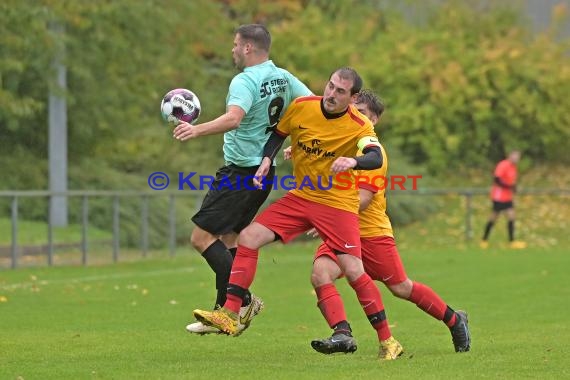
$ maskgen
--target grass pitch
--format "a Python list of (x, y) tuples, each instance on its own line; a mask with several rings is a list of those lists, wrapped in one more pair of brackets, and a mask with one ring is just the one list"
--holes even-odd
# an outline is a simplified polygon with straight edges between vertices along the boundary
[(570, 374), (567, 364), (570, 338), (568, 315), (570, 257), (564, 248), (533, 248), (517, 251), (498, 248), (483, 251), (473, 246), (454, 248), (420, 248), (402, 244), (401, 253), (409, 276), (432, 287), (453, 307), (468, 310), (472, 337), (472, 352), (455, 354), (448, 329), (409, 303), (395, 298), (381, 285), (382, 293), (393, 334), (404, 346), (405, 356), (394, 362), (377, 362), (377, 339), (357, 302), (355, 295), (342, 279), (339, 284), (358, 345), (358, 351), (352, 355), (321, 355), (310, 348), (310, 339), (326, 337), (331, 333), (318, 310), (309, 280), (312, 255), (316, 242), (283, 246), (275, 244), (262, 250), (257, 275), (252, 290), (264, 299), (266, 308), (241, 337), (215, 336), (193, 336), (184, 330), (194, 308), (210, 308), (214, 298), (212, 272), (197, 254), (181, 249), (175, 259), (155, 258), (137, 262), (91, 267), (63, 266), (0, 271), (0, 379), (168, 379), (241, 378), (277, 379), (464, 378), (569, 378)]

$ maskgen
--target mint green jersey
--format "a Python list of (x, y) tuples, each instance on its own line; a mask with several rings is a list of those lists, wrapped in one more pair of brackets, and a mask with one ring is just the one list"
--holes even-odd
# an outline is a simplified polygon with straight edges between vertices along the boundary
[(226, 164), (232, 163), (238, 166), (245, 167), (257, 166), (261, 163), (263, 148), (271, 133), (286, 109), (293, 100), (300, 96), (306, 96), (312, 93), (301, 81), (287, 71), (276, 66), (269, 60), (263, 63), (245, 68), (243, 72), (235, 76), (231, 81), (226, 101), (226, 107), (231, 105), (238, 106), (245, 111), (245, 115), (237, 129), (225, 133), (223, 149)]

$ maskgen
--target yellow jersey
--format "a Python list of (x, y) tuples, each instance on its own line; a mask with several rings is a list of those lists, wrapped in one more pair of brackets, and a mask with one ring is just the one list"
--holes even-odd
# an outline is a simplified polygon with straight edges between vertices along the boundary
[(367, 208), (359, 213), (359, 219), (360, 233), (361, 237), (369, 237), (388, 236), (393, 237), (393, 232), (390, 220), (386, 212), (387, 205), (386, 200), (386, 187), (389, 186), (387, 174), (388, 170), (388, 156), (382, 147), (383, 163), (382, 168), (366, 171), (357, 171), (356, 175), (359, 176), (359, 187), (375, 192), (371, 202)]
[[(380, 146), (371, 122), (351, 104), (346, 112), (339, 115), (327, 114), (321, 104), (322, 96), (309, 96), (298, 98), (289, 106), (276, 128), (276, 133), (291, 137), (293, 172), (295, 179), (295, 188), (291, 190), (292, 194), (311, 201), (358, 214), (359, 202), (358, 190), (354, 184), (354, 174), (352, 170), (343, 174), (342, 181), (338, 181), (338, 176), (330, 171), (331, 164), (339, 157), (355, 157), (358, 151), (370, 146)], [(350, 181), (353, 186), (345, 186)]]

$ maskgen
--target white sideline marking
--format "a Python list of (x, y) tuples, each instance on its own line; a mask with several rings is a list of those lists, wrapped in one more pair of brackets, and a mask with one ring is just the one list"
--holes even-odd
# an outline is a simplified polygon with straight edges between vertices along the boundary
[(40, 280), (4, 285), (0, 285), (0, 290), (6, 290), (25, 289), (37, 285), (70, 284), (99, 281), (137, 277), (148, 277), (159, 276), (167, 274), (188, 273), (195, 271), (191, 266), (186, 268), (181, 268), (166, 270), (159, 270), (144, 272), (139, 272), (121, 273), (105, 275), (88, 276), (79, 278), (48, 280)]

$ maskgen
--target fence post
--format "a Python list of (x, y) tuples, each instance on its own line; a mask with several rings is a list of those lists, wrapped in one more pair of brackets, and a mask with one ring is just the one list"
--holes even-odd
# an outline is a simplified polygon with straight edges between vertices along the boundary
[(113, 199), (113, 263), (117, 263), (119, 256), (119, 206), (120, 208), (119, 202), (119, 198), (116, 194)]
[(56, 224), (55, 219), (50, 216), (53, 215), (52, 210), (54, 204), (53, 197), (49, 197), (48, 200), (49, 204), (48, 207), (49, 211), (49, 215), (47, 223), (47, 237), (48, 241), (47, 250), (47, 262), (48, 266), (53, 266), (53, 226), (52, 222)]
[(473, 237), (472, 224), (472, 199), (473, 195), (471, 192), (467, 192), (463, 195), (465, 195), (466, 201), (466, 210), (465, 231), (465, 238), (467, 242), (471, 241)]
[(11, 251), (11, 268), (14, 269), (17, 267), (18, 255), (18, 247), (17, 243), (18, 231), (18, 199), (15, 195), (12, 200), (11, 211), (11, 215), (12, 235), (11, 240), (12, 238)]
[(88, 196), (84, 195), (82, 198), (82, 265), (86, 266), (88, 258), (87, 259), (88, 251), (88, 236), (87, 238), (88, 232)]

